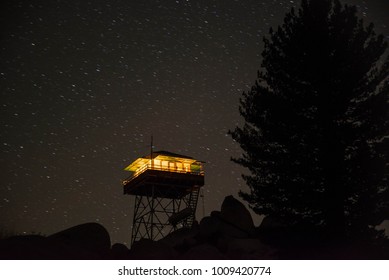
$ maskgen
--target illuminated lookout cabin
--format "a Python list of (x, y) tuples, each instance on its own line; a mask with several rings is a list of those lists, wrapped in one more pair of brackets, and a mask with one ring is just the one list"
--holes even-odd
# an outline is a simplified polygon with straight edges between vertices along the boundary
[(134, 213), (131, 245), (134, 241), (144, 238), (155, 240), (163, 237), (167, 234), (179, 227), (191, 227), (194, 221), (198, 198), (200, 189), (204, 184), (204, 177), (203, 162), (197, 160), (190, 157), (176, 154), (164, 151), (159, 151), (137, 159), (124, 169), (133, 173), (123, 181), (123, 186), (124, 194), (135, 195)]

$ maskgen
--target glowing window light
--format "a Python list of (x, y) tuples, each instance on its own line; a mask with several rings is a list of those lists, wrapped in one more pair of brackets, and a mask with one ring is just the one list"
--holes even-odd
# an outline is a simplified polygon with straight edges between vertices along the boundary
[(199, 175), (204, 175), (203, 170), (202, 162), (196, 160), (191, 158), (187, 158), (177, 157), (165, 155), (159, 155), (152, 159), (148, 158), (139, 158), (131, 164), (124, 169), (124, 170), (133, 172), (131, 178), (135, 178), (147, 170), (155, 170), (171, 172), (183, 173), (187, 173)]

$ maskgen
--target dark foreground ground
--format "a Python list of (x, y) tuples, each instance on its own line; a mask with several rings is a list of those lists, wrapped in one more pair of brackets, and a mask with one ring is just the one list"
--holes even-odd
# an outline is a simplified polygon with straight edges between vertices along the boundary
[(296, 232), (292, 233), (280, 224), (270, 219), (265, 219), (259, 227), (254, 226), (251, 215), (244, 205), (230, 195), (224, 201), (220, 211), (213, 211), (210, 216), (204, 218), (191, 229), (180, 229), (157, 241), (143, 239), (134, 243), (131, 249), (127, 248), (124, 244), (111, 244), (109, 233), (102, 225), (95, 223), (89, 223), (76, 226), (46, 237), (37, 235), (12, 236), (0, 240), (0, 259), (22, 259), (26, 260), (35, 259), (43, 260), (56, 259), (71, 259), (75, 260), (88, 259), (182, 259), (311, 259), (384, 259), (389, 260), (389, 239), (377, 240), (373, 242), (364, 240), (354, 241), (346, 241), (336, 244), (328, 242), (318, 242), (309, 239), (309, 234)]

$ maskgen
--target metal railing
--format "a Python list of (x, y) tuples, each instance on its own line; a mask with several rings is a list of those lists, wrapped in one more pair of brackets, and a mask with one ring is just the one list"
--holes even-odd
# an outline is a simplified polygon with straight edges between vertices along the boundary
[(196, 171), (189, 169), (173, 168), (158, 166), (154, 164), (146, 164), (136, 170), (132, 175), (123, 180), (123, 185), (125, 185), (146, 171), (149, 170), (165, 171), (170, 172), (188, 174), (204, 176), (204, 170)]

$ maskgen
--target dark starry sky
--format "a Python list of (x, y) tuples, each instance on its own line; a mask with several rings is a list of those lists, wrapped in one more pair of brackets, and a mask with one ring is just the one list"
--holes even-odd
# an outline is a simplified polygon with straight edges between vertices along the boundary
[[(275, 27), (280, 24), (285, 13), (300, 1), (268, 0), (148, 1), (123, 0), (111, 1), (1, 1), (1, 47), (0, 66), (1, 94), (0, 129), (0, 165), (1, 171), (0, 200), (0, 228), (16, 233), (40, 232), (47, 235), (83, 222), (99, 222), (110, 231), (112, 242), (129, 243), (133, 198), (122, 194), (121, 180), (130, 174), (122, 169), (139, 156), (149, 153), (150, 137), (153, 133), (155, 149), (179, 153), (206, 161), (205, 214), (220, 207), (223, 197), (232, 193), (236, 198), (239, 189), (247, 190), (240, 176), (242, 169), (230, 161), (230, 157), (240, 155), (240, 149), (226, 133), (241, 121), (238, 111), (238, 101), (242, 91), (251, 88), (261, 61), (262, 40), (271, 26)], [(349, 0), (348, 3), (358, 5), (361, 15), (368, 22), (375, 22), (377, 32), (389, 35), (388, 0)], [(203, 215), (202, 210), (197, 212), (200, 219)]]

